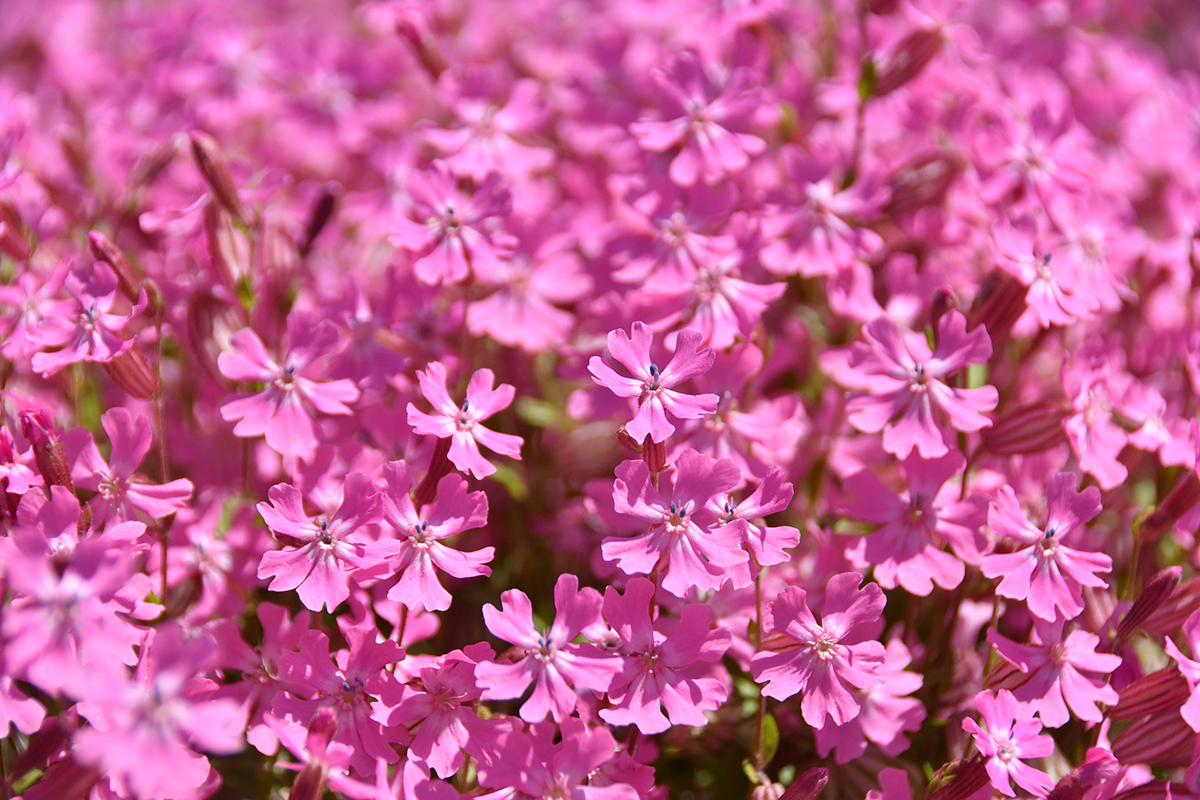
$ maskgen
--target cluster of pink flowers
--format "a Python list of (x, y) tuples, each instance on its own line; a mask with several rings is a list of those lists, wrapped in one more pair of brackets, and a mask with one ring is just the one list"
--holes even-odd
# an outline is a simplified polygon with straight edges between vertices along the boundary
[(382, 800), (716, 800), (986, 800), (995, 794), (1068, 800), (1200, 799), (1200, 8), (1188, 0), (754, 0), (470, 1), (4, 0), (0, 31), (0, 797), (30, 800), (204, 800), (209, 797)]

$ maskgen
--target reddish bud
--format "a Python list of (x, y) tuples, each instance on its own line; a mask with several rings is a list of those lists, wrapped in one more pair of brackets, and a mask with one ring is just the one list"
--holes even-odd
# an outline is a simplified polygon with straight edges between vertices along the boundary
[(1108, 714), (1111, 719), (1116, 720), (1134, 719), (1179, 708), (1190, 697), (1190, 688), (1186, 680), (1179, 671), (1177, 665), (1173, 665), (1141, 678), (1120, 690), (1118, 703), (1109, 709)]
[(644, 455), (644, 449), (642, 445), (629, 434), (623, 425), (617, 432), (617, 441), (623, 448), (640, 457)]
[(661, 472), (666, 469), (667, 464), (666, 453), (666, 442), (658, 443), (654, 442), (651, 435), (647, 434), (642, 446), (644, 460), (652, 474), (656, 474)]
[(896, 11), (899, 6), (899, 0), (868, 0), (868, 9), (873, 14), (881, 16), (886, 16)]
[(23, 232), (23, 224), (19, 211), (10, 201), (0, 201), (0, 251), (17, 261), (25, 261), (32, 255), (32, 249)]
[(829, 779), (829, 770), (824, 768), (815, 768), (807, 771), (798, 776), (785, 790), (779, 800), (813, 800), (821, 793), (828, 783)]
[(1189, 790), (1185, 784), (1161, 780), (1153, 780), (1118, 793), (1110, 800), (1196, 800), (1197, 795)]
[(986, 770), (987, 759), (980, 754), (968, 759), (959, 759), (940, 770), (931, 783), (926, 794), (927, 800), (966, 800), (991, 782)]
[(22, 427), (22, 434), (32, 445), (37, 466), (47, 488), (53, 485), (63, 486), (74, 493), (70, 470), (62, 444), (52, 425), (42, 410), (25, 410), (19, 414)]
[(307, 256), (311, 250), (315, 240), (332, 217), (336, 205), (341, 195), (341, 186), (336, 182), (329, 182), (322, 188), (322, 192), (312, 207), (300, 248), (301, 256)]
[(1164, 636), (1174, 633), (1186, 622), (1188, 618), (1200, 608), (1200, 579), (1192, 579), (1176, 586), (1168, 598), (1149, 614), (1141, 624), (1142, 629), (1151, 636)]
[(938, 322), (948, 311), (958, 311), (957, 303), (951, 286), (942, 286), (937, 289), (931, 304), (930, 323), (934, 332), (935, 350), (938, 345), (939, 336), (938, 329)]
[(323, 794), (327, 775), (325, 764), (317, 762), (306, 764), (301, 770), (288, 794), (289, 800), (319, 800)]
[(1195, 471), (1189, 470), (1180, 478), (1167, 496), (1144, 520), (1139, 532), (1144, 540), (1153, 541), (1170, 528), (1186, 513), (1192, 509), (1200, 500), (1200, 479)]
[(922, 208), (943, 203), (950, 188), (960, 175), (965, 165), (965, 160), (959, 155), (949, 151), (943, 151), (917, 157), (900, 168), (891, 178), (889, 199), (882, 211), (889, 216), (897, 216), (912, 213)]
[(180, 147), (182, 134), (177, 134), (164, 142), (158, 143), (143, 151), (134, 164), (131, 170), (130, 181), (131, 186), (136, 188), (152, 183), (171, 162), (175, 157)]
[(437, 438), (428, 472), (415, 491), (414, 496), (414, 505), (417, 510), (430, 503), (436, 498), (436, 488), (441, 479), (453, 469), (448, 457), (452, 437)]
[(447, 67), (447, 60), (442, 54), (436, 41), (425, 22), (424, 17), (414, 10), (400, 10), (396, 20), (396, 32), (406, 40), (413, 49), (419, 61), (430, 77), (436, 80)]
[(1113, 740), (1111, 751), (1121, 762), (1145, 764), (1159, 768), (1186, 767), (1191, 763), (1191, 754), (1197, 735), (1175, 710), (1174, 713), (1141, 717), (1133, 721)]
[(1087, 753), (1084, 764), (1074, 770), (1062, 779), (1058, 783), (1048, 796), (1046, 800), (1081, 800), (1093, 788), (1101, 782), (1115, 777), (1120, 770), (1120, 764), (1112, 754), (1101, 748), (1090, 748)]
[(242, 233), (235, 228), (229, 215), (217, 204), (210, 203), (205, 206), (204, 213), (205, 231), (211, 260), (214, 269), (224, 284), (235, 292), (241, 279), (248, 272), (250, 253), (250, 243)]
[(201, 290), (192, 294), (188, 302), (185, 331), (188, 342), (199, 361), (215, 382), (222, 383), (226, 380), (219, 370), (217, 362), (220, 353), (229, 349), (229, 340), (233, 333), (243, 327), (245, 323), (238, 313), (238, 308), (207, 290)]
[(1118, 625), (1116, 636), (1117, 643), (1123, 642), (1133, 635), (1146, 619), (1169, 599), (1181, 580), (1182, 568), (1177, 566), (1162, 570), (1155, 574), (1142, 590), (1129, 611)]
[(87, 235), (91, 251), (96, 260), (108, 264), (113, 270), (117, 277), (122, 293), (133, 303), (137, 303), (140, 296), (141, 280), (123, 252), (102, 233), (98, 231), (92, 231)]
[(1006, 411), (993, 426), (981, 432), (981, 446), (989, 453), (999, 456), (1022, 455), (1043, 452), (1066, 442), (1063, 425), (1068, 409), (1064, 401), (1044, 401), (1015, 407)]
[(969, 331), (981, 325), (985, 327), (994, 345), (1009, 335), (1013, 326), (1026, 309), (1028, 288), (1013, 276), (1000, 269), (994, 269), (984, 280), (967, 315), (967, 330)]
[(69, 756), (64, 760), (56, 763), (49, 768), (43, 777), (28, 788), (21, 796), (26, 800), (77, 800), (88, 796), (95, 784), (99, 781), (101, 774), (98, 769), (81, 765)]
[(134, 344), (130, 343), (104, 364), (105, 369), (118, 385), (134, 398), (147, 400), (153, 397), (159, 389), (159, 383), (149, 365)]
[(884, 63), (877, 66), (874, 95), (882, 97), (900, 88), (917, 77), (926, 66), (942, 50), (945, 40), (940, 28), (919, 28), (911, 33), (900, 42), (895, 51)]
[(193, 153), (198, 166), (203, 174), (217, 200), (233, 218), (242, 224), (246, 224), (246, 211), (231, 175), (226, 158), (214, 139), (201, 131), (192, 131), (190, 135)]
[(274, 287), (285, 287), (290, 284), (300, 265), (300, 257), (296, 243), (277, 217), (268, 216), (263, 224), (261, 243), (261, 256), (262, 274), (269, 279)]

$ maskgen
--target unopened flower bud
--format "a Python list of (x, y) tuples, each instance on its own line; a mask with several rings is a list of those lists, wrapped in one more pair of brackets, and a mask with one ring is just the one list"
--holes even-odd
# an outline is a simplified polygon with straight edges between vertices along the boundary
[(1130, 723), (1112, 742), (1112, 752), (1121, 762), (1144, 764), (1159, 768), (1184, 767), (1189, 765), (1196, 734), (1176, 710), (1172, 713), (1141, 717)]
[(341, 195), (341, 186), (336, 182), (329, 182), (322, 189), (321, 193), (312, 207), (305, 231), (305, 235), (300, 247), (301, 256), (307, 256), (311, 250), (315, 240), (332, 217), (337, 202)]
[(892, 56), (876, 67), (876, 76), (873, 93), (881, 98), (905, 85), (918, 76), (925, 67), (941, 50), (945, 41), (941, 28), (919, 28), (911, 33), (900, 42)]
[(1193, 469), (1182, 475), (1166, 498), (1144, 519), (1139, 532), (1144, 541), (1153, 541), (1170, 528), (1186, 513), (1192, 509), (1200, 500), (1200, 478)]
[(19, 211), (10, 201), (0, 201), (0, 251), (17, 261), (25, 261), (32, 255), (32, 249), (23, 232), (23, 224)]
[(299, 251), (295, 242), (278, 217), (268, 216), (264, 222), (261, 241), (261, 256), (262, 274), (277, 288), (287, 287), (291, 282), (300, 265)]
[(1189, 791), (1185, 783), (1173, 783), (1168, 780), (1152, 780), (1145, 783), (1129, 788), (1114, 795), (1110, 800), (1195, 800), (1195, 794)]
[(159, 383), (149, 365), (134, 343), (130, 343), (104, 364), (105, 369), (118, 385), (134, 398), (147, 400), (153, 397), (159, 389)]
[(22, 433), (32, 446), (35, 456), (35, 460), (47, 488), (53, 485), (64, 486), (73, 493), (74, 489), (70, 469), (63, 446), (51, 423), (44, 412), (40, 410), (24, 410), (19, 415), (22, 427)]
[(441, 53), (437, 43), (421, 14), (415, 10), (403, 9), (397, 15), (396, 30), (412, 47), (419, 61), (430, 77), (436, 80), (447, 67), (447, 60)]
[(986, 769), (987, 758), (977, 753), (973, 758), (956, 760), (939, 771), (930, 784), (926, 794), (927, 800), (964, 800), (974, 795), (991, 781)]
[(188, 342), (200, 363), (216, 383), (223, 384), (226, 380), (218, 369), (218, 355), (230, 349), (229, 341), (233, 333), (246, 325), (233, 304), (222, 299), (215, 293), (205, 290), (194, 292), (188, 302), (185, 332)]
[(116, 274), (121, 291), (129, 301), (136, 304), (139, 300), (141, 285), (141, 280), (123, 252), (102, 233), (98, 231), (92, 231), (87, 235), (91, 251), (96, 260), (108, 264)]
[(289, 800), (318, 800), (323, 796), (327, 774), (325, 765), (320, 762), (312, 762), (302, 768), (288, 794)]
[(643, 446), (629, 434), (623, 425), (617, 430), (617, 441), (623, 448), (640, 457), (644, 454)]
[(1009, 335), (1013, 326), (1026, 309), (1028, 288), (1013, 276), (998, 267), (986, 276), (967, 315), (967, 330), (969, 331), (981, 325), (985, 326), (994, 347)]
[(436, 498), (436, 488), (441, 479), (453, 469), (448, 457), (448, 455), (453, 437), (437, 438), (428, 472), (414, 492), (414, 505), (417, 510), (430, 503)]
[(1190, 697), (1190, 687), (1176, 665), (1173, 664), (1137, 680), (1120, 690), (1118, 703), (1108, 709), (1108, 716), (1114, 720), (1135, 719), (1164, 712), (1181, 706)]
[(899, 6), (899, 0), (868, 0), (868, 9), (873, 14), (881, 16), (885, 16), (894, 12)]
[(829, 770), (824, 768), (813, 768), (796, 777), (783, 793), (779, 800), (813, 800), (823, 791), (829, 780)]
[(912, 213), (922, 208), (939, 205), (943, 202), (950, 188), (960, 175), (965, 165), (965, 159), (949, 150), (919, 156), (901, 167), (890, 180), (890, 193), (888, 201), (882, 209), (887, 216), (897, 216)]
[(1188, 618), (1200, 608), (1200, 579), (1192, 579), (1176, 586), (1168, 598), (1149, 614), (1141, 624), (1141, 628), (1150, 636), (1164, 636), (1174, 633), (1186, 622)]
[(27, 749), (18, 756), (10, 768), (10, 774), (19, 778), (36, 769), (45, 771), (51, 760), (70, 748), (70, 739), (78, 727), (78, 714), (64, 713), (60, 715), (48, 717), (43, 721), (38, 731), (29, 738)]
[(310, 752), (324, 752), (337, 733), (338, 727), (338, 721), (333, 708), (326, 706), (319, 709), (310, 722), (307, 735), (306, 744)]
[(181, 143), (182, 134), (178, 134), (165, 141), (154, 145), (141, 153), (131, 169), (130, 182), (132, 187), (137, 188), (152, 183), (162, 171), (166, 169), (177, 154)]
[(1148, 617), (1168, 600), (1181, 580), (1182, 568), (1176, 566), (1162, 570), (1155, 574), (1142, 590), (1129, 611), (1118, 625), (1115, 642), (1120, 643), (1128, 640)]
[(205, 231), (212, 265), (222, 282), (233, 291), (237, 291), (239, 282), (248, 271), (250, 255), (250, 244), (244, 235), (233, 226), (230, 216), (217, 204), (209, 203), (204, 210)]
[(666, 469), (667, 464), (666, 453), (666, 442), (654, 442), (651, 434), (647, 434), (642, 446), (643, 452), (643, 458), (649, 469), (652, 474), (656, 474), (661, 472)]
[(226, 158), (214, 139), (201, 131), (192, 131), (190, 135), (193, 153), (198, 166), (206, 179), (216, 199), (234, 219), (246, 225), (246, 211), (232, 178)]
[(992, 426), (981, 433), (981, 446), (989, 453), (999, 456), (1023, 455), (1043, 452), (1066, 442), (1063, 425), (1068, 409), (1064, 401), (1043, 401), (1009, 409)]
[(172, 586), (164, 601), (164, 613), (169, 618), (175, 618), (181, 616), (190, 608), (193, 603), (199, 599), (203, 591), (203, 579), (200, 573), (192, 571), (188, 574), (186, 578)]
[(1101, 748), (1090, 748), (1083, 764), (1061, 779), (1048, 796), (1046, 800), (1082, 800), (1085, 795), (1098, 784), (1116, 776), (1120, 769), (1120, 764), (1112, 754)]

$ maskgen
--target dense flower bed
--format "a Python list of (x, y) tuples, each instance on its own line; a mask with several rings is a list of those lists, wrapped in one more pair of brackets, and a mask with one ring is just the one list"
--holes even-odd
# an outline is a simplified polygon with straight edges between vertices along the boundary
[(0, 794), (31, 799), (442, 798), (978, 800), (997, 794), (1088, 800), (1200, 798), (1200, 556), (1200, 316), (1200, 7), (1133, 0), (375, 0), (4, 0), (0, 23)]

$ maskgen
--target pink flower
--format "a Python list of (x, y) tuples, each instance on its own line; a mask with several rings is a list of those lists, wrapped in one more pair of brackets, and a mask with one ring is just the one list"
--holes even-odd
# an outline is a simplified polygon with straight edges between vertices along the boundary
[[(853, 498), (846, 508), (846, 514), (881, 526), (872, 533), (857, 539), (847, 547), (847, 557), (859, 568), (875, 565), (874, 578), (883, 588), (892, 589), (898, 586), (915, 595), (928, 596), (936, 585), (944, 589), (955, 589), (963, 580), (965, 572), (964, 562), (977, 564), (981, 556), (980, 529), (985, 521), (987, 502), (982, 494), (974, 494), (960, 502), (960, 487), (947, 481), (965, 468), (966, 460), (959, 452), (952, 452), (941, 458), (928, 461), (911, 454), (902, 464), (910, 485), (907, 492), (896, 496), (872, 470), (863, 470), (844, 480), (845, 492)], [(942, 549), (949, 543), (952, 553)]]
[(411, 478), (408, 465), (402, 461), (386, 463), (383, 468), (387, 486), (383, 496), (383, 517), (396, 532), (400, 540), (383, 539), (378, 552), (386, 559), (389, 573), (399, 573), (399, 580), (388, 592), (388, 599), (403, 603), (411, 610), (445, 611), (451, 604), (451, 596), (439, 583), (434, 567), (456, 578), (487, 576), (492, 572), (485, 564), (492, 559), (494, 548), (488, 547), (467, 554), (446, 546), (441, 541), (467, 530), (483, 526), (487, 521), (488, 506), (484, 492), (466, 493), (467, 482), (459, 475), (445, 475), (438, 484), (436, 501), (419, 516), (410, 495)]
[(614, 561), (626, 575), (649, 574), (661, 567), (661, 587), (679, 597), (684, 597), (692, 587), (703, 591), (718, 589), (728, 580), (748, 584), (751, 580), (746, 570), (730, 569), (746, 563), (748, 556), (742, 548), (742, 531), (732, 527), (712, 529), (717, 517), (706, 507), (715, 494), (731, 490), (738, 482), (741, 471), (728, 459), (718, 461), (688, 449), (677, 460), (675, 474), (662, 484), (663, 492), (672, 498), (669, 502), (653, 485), (649, 470), (644, 461), (625, 461), (618, 468), (612, 491), (615, 511), (650, 524), (649, 531), (633, 537), (608, 537), (602, 543), (602, 554), (606, 561)]
[(1039, 797), (1046, 797), (1055, 782), (1049, 775), (1024, 763), (1022, 759), (1048, 757), (1054, 752), (1054, 739), (1041, 733), (1042, 723), (1036, 719), (1022, 715), (1017, 701), (1009, 690), (1001, 690), (997, 695), (985, 691), (976, 695), (975, 700), (983, 722), (983, 727), (970, 718), (962, 721), (963, 729), (972, 734), (981, 753), (989, 758), (986, 767), (994, 788), (1009, 797), (1015, 796), (1011, 785), (1010, 778), (1027, 791)]
[(331, 612), (349, 597), (349, 576), (354, 570), (374, 566), (380, 562), (378, 547), (370, 548), (349, 539), (361, 527), (378, 521), (382, 518), (380, 498), (368, 476), (362, 473), (351, 473), (345, 478), (344, 500), (335, 514), (312, 519), (304, 512), (301, 491), (288, 484), (272, 486), (268, 493), (270, 503), (258, 503), (257, 508), (270, 529), (281, 536), (281, 540), (290, 545), (281, 550), (264, 553), (258, 568), (258, 579), (273, 578), (268, 589), (280, 592), (295, 589), (306, 608), (316, 612), (325, 607)]
[(678, 333), (675, 353), (665, 369), (660, 371), (657, 365), (651, 362), (650, 351), (653, 335), (649, 327), (640, 322), (633, 322), (631, 338), (618, 328), (608, 334), (609, 350), (613, 357), (633, 374), (634, 378), (622, 378), (598, 356), (593, 356), (589, 362), (588, 369), (597, 384), (605, 386), (620, 397), (638, 397), (638, 411), (634, 419), (625, 426), (630, 436), (640, 443), (649, 435), (655, 443), (664, 442), (676, 429), (666, 418), (666, 411), (680, 419), (696, 419), (716, 411), (718, 398), (710, 394), (693, 396), (674, 391), (673, 387), (711, 368), (716, 354), (711, 348), (698, 348), (704, 336), (694, 329), (684, 329)]
[(733, 640), (727, 630), (712, 630), (713, 611), (705, 605), (688, 604), (683, 607), (678, 625), (669, 636), (655, 629), (650, 617), (656, 587), (648, 580), (634, 577), (628, 584), (623, 597), (612, 585), (606, 588), (603, 609), (604, 618), (613, 627), (621, 644), (624, 668), (613, 680), (608, 692), (613, 708), (599, 711), (600, 717), (615, 727), (634, 723), (643, 734), (661, 733), (672, 725), (705, 726), (708, 720), (703, 712), (716, 710), (729, 696), (729, 679), (717, 665)]
[(72, 463), (72, 478), (76, 486), (97, 492), (90, 504), (93, 512), (92, 526), (100, 529), (109, 518), (119, 522), (128, 521), (141, 511), (154, 519), (162, 519), (185, 509), (194, 492), (191, 480), (180, 479), (161, 485), (151, 483), (138, 473), (139, 466), (151, 448), (153, 438), (149, 421), (143, 416), (135, 417), (125, 408), (114, 408), (104, 414), (100, 421), (113, 445), (107, 463), (100, 454), (90, 431), (80, 428), (68, 430), (63, 437), (65, 448)]
[(890, 453), (905, 459), (915, 446), (922, 458), (938, 458), (950, 451), (944, 441), (945, 429), (935, 416), (945, 418), (950, 429), (972, 432), (993, 424), (983, 413), (994, 409), (998, 402), (998, 392), (992, 385), (973, 389), (953, 388), (942, 380), (972, 364), (985, 362), (993, 352), (986, 330), (981, 327), (967, 333), (965, 316), (956, 311), (942, 316), (938, 323), (937, 349), (931, 352), (923, 335), (903, 330), (887, 316), (876, 318), (864, 327), (865, 343), (857, 343), (851, 347), (848, 364), (854, 375), (839, 378), (847, 387), (864, 389), (865, 393), (852, 396), (847, 405), (849, 421), (860, 430), (871, 433), (883, 430), (883, 447)]
[(1072, 473), (1060, 473), (1050, 477), (1047, 489), (1047, 520), (1044, 530), (1037, 528), (1026, 518), (1011, 487), (1001, 486), (999, 498), (989, 509), (988, 524), (998, 536), (1014, 540), (1028, 546), (1014, 553), (989, 555), (982, 560), (981, 569), (986, 578), (1003, 578), (995, 590), (998, 595), (1017, 600), (1026, 600), (1031, 612), (1041, 619), (1053, 622), (1060, 611), (1069, 620), (1083, 612), (1082, 586), (1105, 587), (1108, 583), (1095, 574), (1112, 571), (1112, 560), (1105, 554), (1075, 550), (1062, 544), (1062, 540), (1075, 529), (1094, 518), (1101, 510), (1100, 491), (1090, 486), (1081, 493), (1075, 489), (1079, 477)]
[(511, 404), (515, 393), (513, 385), (503, 384), (493, 390), (495, 375), (490, 369), (482, 369), (472, 375), (461, 408), (451, 400), (446, 386), (447, 374), (443, 364), (436, 361), (429, 363), (424, 371), (418, 370), (417, 375), (421, 392), (438, 413), (431, 415), (420, 411), (410, 402), (407, 407), (408, 423), (417, 433), (451, 439), (448, 459), (459, 469), (481, 479), (496, 472), (496, 468), (481, 455), (478, 445), (482, 445), (497, 453), (520, 460), (521, 437), (495, 432), (478, 424)]
[(750, 495), (739, 502), (734, 502), (728, 495), (720, 494), (709, 501), (707, 509), (717, 515), (722, 525), (714, 529), (714, 533), (723, 533), (725, 528), (736, 531), (740, 536), (755, 565), (762, 567), (784, 563), (792, 557), (787, 551), (797, 546), (800, 538), (800, 530), (791, 526), (767, 526), (761, 518), (784, 511), (790, 506), (794, 492), (792, 484), (786, 480), (786, 472), (775, 465), (768, 469), (763, 480)]
[(486, 221), (509, 215), (512, 195), (502, 187), (500, 173), (491, 172), (469, 199), (457, 189), (455, 178), (443, 162), (435, 162), (429, 171), (412, 173), (407, 188), (412, 197), (415, 220), (403, 216), (393, 219), (393, 231), (389, 239), (392, 244), (415, 255), (414, 271), (418, 280), (427, 285), (456, 283), (472, 275), (482, 277), (494, 274), (511, 245), (507, 237), (493, 233)]
[(886, 601), (878, 585), (871, 583), (860, 589), (862, 576), (856, 573), (841, 573), (829, 579), (821, 624), (817, 622), (808, 605), (806, 591), (797, 587), (787, 587), (767, 609), (763, 632), (772, 649), (756, 653), (751, 661), (751, 672), (756, 683), (767, 682), (762, 694), (782, 701), (803, 690), (802, 716), (812, 727), (823, 728), (827, 716), (837, 725), (843, 725), (860, 714), (860, 704), (848, 686), (864, 689), (881, 684), (885, 650), (878, 641), (860, 641), (865, 636), (874, 636), (860, 629), (879, 620)]
[(1082, 673), (1109, 674), (1121, 665), (1121, 656), (1095, 652), (1100, 640), (1095, 634), (1082, 630), (1074, 630), (1064, 640), (1063, 621), (1048, 623), (1035, 618), (1036, 643), (1029, 645), (1019, 645), (992, 629), (988, 629), (987, 640), (995, 646), (1000, 655), (1030, 677), (1013, 691), (1014, 697), (1036, 711), (1046, 727), (1057, 728), (1070, 720), (1069, 708), (1080, 719), (1092, 722), (1102, 722), (1103, 715), (1096, 703), (1115, 705), (1119, 698), (1117, 692), (1101, 678)]
[(1102, 489), (1111, 490), (1123, 483), (1128, 475), (1128, 470), (1118, 459), (1130, 436), (1113, 420), (1113, 402), (1115, 398), (1110, 396), (1110, 377), (1114, 370), (1106, 343), (1093, 341), (1078, 348), (1069, 364), (1064, 364), (1061, 373), (1063, 389), (1071, 403), (1073, 413), (1062, 422), (1067, 439), (1078, 458), (1081, 469), (1095, 478)]
[[(1179, 665), (1179, 670), (1188, 684), (1189, 697), (1180, 709), (1181, 716), (1193, 731), (1200, 732), (1200, 668), (1200, 662), (1185, 656), (1171, 638), (1167, 637), (1165, 641), (1166, 652)], [(1193, 656), (1200, 655), (1200, 610), (1190, 616), (1183, 627), (1183, 633)]]
[(736, 69), (719, 91), (709, 79), (694, 52), (683, 52), (676, 56), (666, 69), (656, 69), (651, 76), (672, 107), (669, 112), (683, 115), (668, 121), (641, 120), (630, 125), (631, 132), (643, 148), (656, 152), (664, 152), (681, 143), (683, 147), (671, 162), (669, 173), (671, 180), (683, 187), (693, 186), (699, 178), (712, 185), (748, 166), (751, 158), (766, 150), (766, 142), (754, 135), (730, 131), (726, 126), (735, 126), (751, 115), (759, 101), (756, 93), (749, 87), (751, 75), (747, 69)]
[(1096, 301), (1088, 292), (1088, 285), (1081, 281), (1069, 264), (1061, 260), (1055, 261), (1053, 252), (1042, 247), (1038, 240), (1035, 220), (1024, 216), (1015, 224), (1005, 219), (995, 226), (992, 236), (992, 248), (1000, 265), (1028, 287), (1027, 301), (1042, 328), (1070, 325), (1078, 320), (1090, 318), (1096, 307)]
[(359, 391), (349, 379), (320, 382), (319, 360), (330, 353), (338, 343), (337, 327), (327, 319), (317, 324), (310, 314), (295, 312), (288, 316), (288, 329), (291, 347), (281, 365), (269, 357), (261, 339), (249, 327), (234, 333), (230, 340), (234, 352), (222, 352), (217, 359), (222, 374), (231, 380), (260, 382), (268, 385), (262, 392), (226, 402), (221, 408), (222, 419), (238, 422), (233, 433), (241, 437), (256, 437), (265, 434), (266, 443), (279, 454), (311, 460), (318, 442), (309, 406), (324, 414), (349, 415), (353, 412), (346, 404), (358, 401)]
[(592, 588), (579, 589), (577, 576), (564, 574), (559, 576), (554, 590), (556, 617), (548, 632), (540, 632), (534, 626), (531, 603), (525, 593), (514, 589), (502, 593), (502, 611), (489, 604), (483, 607), (485, 623), (493, 635), (516, 646), (522, 654), (515, 663), (480, 662), (475, 669), (478, 684), (483, 690), (483, 699), (513, 699), (521, 696), (531, 683), (536, 683), (533, 693), (520, 709), (520, 717), (529, 722), (542, 721), (549, 714), (561, 723), (576, 706), (578, 689), (589, 689), (599, 692), (607, 691), (614, 677), (621, 669), (621, 661), (591, 645), (572, 643), (580, 633), (600, 622), (601, 596)]
[(47, 377), (74, 363), (82, 361), (107, 362), (126, 349), (133, 346), (132, 341), (124, 339), (121, 334), (125, 327), (140, 314), (146, 303), (144, 291), (138, 303), (127, 316), (111, 312), (119, 286), (116, 276), (108, 265), (98, 261), (90, 271), (78, 267), (66, 278), (65, 285), (75, 302), (75, 308), (68, 314), (43, 316), (30, 336), (31, 341), (44, 348), (62, 348), (55, 351), (34, 354), (31, 363), (34, 370)]

